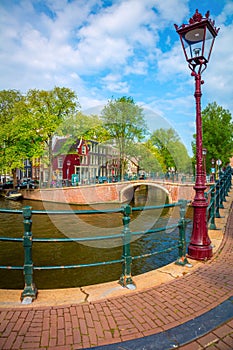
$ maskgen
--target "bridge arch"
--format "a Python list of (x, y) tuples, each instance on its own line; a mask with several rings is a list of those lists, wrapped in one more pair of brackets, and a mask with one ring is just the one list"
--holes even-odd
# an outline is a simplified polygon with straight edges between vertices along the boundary
[[(119, 191), (119, 199), (121, 203), (128, 201), (129, 199), (133, 199), (134, 194), (137, 187), (138, 188), (142, 186), (151, 187), (153, 187), (159, 189), (165, 192), (168, 198), (169, 203), (172, 203), (172, 198), (171, 194), (167, 188), (159, 184), (151, 182), (137, 182), (135, 183), (131, 183), (126, 186)], [(131, 189), (131, 192), (132, 190), (131, 195), (127, 194)]]

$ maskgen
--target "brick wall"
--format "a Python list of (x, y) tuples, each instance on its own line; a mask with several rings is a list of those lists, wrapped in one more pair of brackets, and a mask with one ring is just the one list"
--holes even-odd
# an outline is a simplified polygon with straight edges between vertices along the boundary
[[(128, 198), (126, 197), (124, 189), (130, 185), (136, 184), (140, 184), (140, 182), (131, 183), (127, 182), (128, 183), (104, 184), (85, 186), (74, 187), (60, 188), (38, 189), (34, 190), (23, 190), (22, 192), (25, 199), (48, 201), (57, 202), (77, 204), (90, 204), (99, 203), (118, 202), (122, 202), (127, 201)], [(158, 186), (166, 188), (170, 201), (175, 202), (179, 199), (183, 199), (190, 200), (194, 198), (195, 192), (193, 188), (193, 184), (162, 183)], [(149, 182), (146, 184), (157, 185), (153, 182)]]

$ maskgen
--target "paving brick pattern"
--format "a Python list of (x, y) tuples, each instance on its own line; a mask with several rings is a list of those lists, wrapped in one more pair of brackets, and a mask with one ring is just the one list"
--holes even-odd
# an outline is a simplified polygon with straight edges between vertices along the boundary
[[(206, 312), (232, 296), (233, 286), (233, 212), (231, 208), (223, 241), (217, 255), (210, 261), (204, 263), (192, 273), (176, 279), (171, 282), (139, 292), (132, 290), (132, 294), (99, 301), (67, 306), (45, 307), (29, 307), (14, 309), (0, 309), (0, 350), (13, 349), (22, 350), (26, 349), (67, 350), (73, 350), (114, 343), (137, 338), (157, 333), (169, 329), (192, 319)], [(197, 340), (180, 348), (184, 350), (207, 349), (216, 350), (233, 349), (233, 320)]]
[(226, 324), (223, 325), (204, 336), (191, 343), (186, 345), (179, 348), (181, 350), (200, 350), (204, 349), (213, 350), (232, 350), (233, 348), (233, 320), (232, 320)]

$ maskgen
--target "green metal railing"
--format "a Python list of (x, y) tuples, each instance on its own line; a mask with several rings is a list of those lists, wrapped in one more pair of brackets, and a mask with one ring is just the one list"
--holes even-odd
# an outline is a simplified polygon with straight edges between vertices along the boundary
[(219, 209), (224, 209), (223, 201), (224, 202), (226, 202), (226, 198), (231, 188), (232, 184), (232, 177), (231, 168), (230, 166), (226, 168), (225, 172), (221, 174), (215, 184), (211, 185), (210, 189), (205, 194), (209, 204), (208, 205), (206, 214), (209, 227), (209, 229), (215, 230), (216, 229), (215, 218), (221, 218)]
[[(0, 269), (4, 269), (23, 270), (25, 286), (20, 298), (23, 299), (29, 296), (33, 301), (37, 295), (37, 289), (34, 283), (33, 276), (33, 270), (40, 270), (70, 269), (99, 266), (122, 263), (122, 271), (118, 282), (124, 287), (131, 288), (135, 287), (131, 272), (132, 264), (134, 260), (144, 258), (177, 249), (178, 255), (176, 263), (183, 266), (190, 265), (187, 260), (186, 255), (186, 246), (187, 242), (186, 235), (186, 227), (189, 220), (185, 218), (187, 206), (190, 201), (180, 200), (178, 202), (161, 206), (133, 207), (129, 205), (125, 205), (117, 209), (95, 210), (57, 211), (59, 210), (34, 210), (30, 207), (25, 207), (21, 210), (0, 209), (0, 213), (20, 214), (23, 215), (24, 233), (22, 238), (4, 237), (0, 237), (0, 241), (4, 242), (21, 242), (24, 250), (24, 264), (21, 266), (0, 266)], [(106, 214), (117, 213), (122, 213), (123, 228), (121, 233), (109, 235), (92, 237), (66, 238), (34, 238), (32, 232), (32, 216), (37, 215), (88, 215)], [(81, 243), (90, 241), (107, 240), (115, 239), (122, 238), (122, 255), (119, 259), (99, 262), (94, 262), (87, 264), (82, 264), (59, 266), (34, 266), (32, 257), (33, 243), (56, 243), (77, 242)], [(130, 226), (131, 214), (135, 211), (144, 211), (158, 209), (174, 208), (179, 206), (179, 217), (174, 224), (155, 228), (148, 230), (135, 232), (131, 231)], [(131, 243), (134, 237), (138, 237), (168, 230), (178, 228), (179, 236), (176, 244), (159, 251), (150, 251), (138, 256), (132, 256), (131, 251)], [(205, 195), (209, 202), (206, 215), (210, 229), (216, 229), (215, 218), (220, 216), (219, 208), (223, 208), (223, 202), (226, 201), (226, 197), (231, 188), (231, 169), (229, 166), (216, 183), (212, 185), (210, 189)]]
[[(125, 205), (117, 209), (97, 210), (85, 210), (67, 211), (49, 210), (45, 211), (39, 210), (32, 210), (30, 206), (25, 207), (21, 210), (0, 209), (0, 213), (20, 214), (23, 215), (24, 233), (22, 238), (0, 237), (0, 241), (15, 242), (22, 242), (24, 253), (24, 264), (21, 266), (0, 266), (0, 269), (4, 269), (23, 270), (25, 287), (21, 295), (21, 300), (29, 296), (33, 301), (36, 297), (38, 292), (33, 279), (33, 270), (73, 269), (85, 267), (89, 267), (121, 263), (122, 265), (122, 272), (119, 279), (119, 283), (123, 286), (131, 289), (136, 287), (131, 274), (131, 267), (134, 260), (143, 258), (177, 249), (177, 253), (178, 257), (176, 263), (183, 266), (189, 263), (186, 258), (186, 227), (189, 220), (185, 218), (188, 201), (181, 200), (175, 203), (158, 206), (136, 207), (133, 208), (129, 205)], [(123, 228), (121, 233), (103, 236), (91, 237), (67, 238), (34, 238), (32, 232), (32, 217), (35, 215), (80, 215), (87, 214), (94, 215), (107, 213), (122, 213)], [(79, 242), (81, 243), (91, 241), (116, 239), (117, 238), (122, 238), (122, 255), (119, 259), (100, 262), (95, 262), (87, 264), (82, 264), (59, 266), (34, 266), (32, 257), (33, 243), (53, 243)], [(173, 208), (179, 206), (179, 217), (173, 224), (165, 226), (159, 227), (144, 231), (132, 232), (130, 226), (131, 215), (133, 211), (139, 211), (159, 209)], [(147, 235), (157, 232), (178, 228), (179, 236), (176, 244), (159, 251), (150, 251), (138, 256), (132, 256), (130, 251), (132, 238)]]

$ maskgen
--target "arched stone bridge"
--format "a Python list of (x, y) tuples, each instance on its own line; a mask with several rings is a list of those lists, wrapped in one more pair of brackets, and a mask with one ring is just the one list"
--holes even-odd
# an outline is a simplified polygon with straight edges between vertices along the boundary
[(151, 180), (147, 180), (140, 180), (127, 182), (111, 183), (92, 185), (79, 186), (75, 187), (54, 188), (31, 190), (26, 190), (22, 191), (25, 199), (39, 200), (46, 201), (67, 203), (76, 204), (82, 204), (113, 203), (121, 203), (130, 202), (136, 191), (143, 187), (148, 189), (148, 195), (152, 194), (156, 188), (160, 189), (167, 194), (170, 203), (178, 201), (180, 199), (192, 200), (194, 197), (193, 183), (189, 183), (185, 184), (172, 182)]

